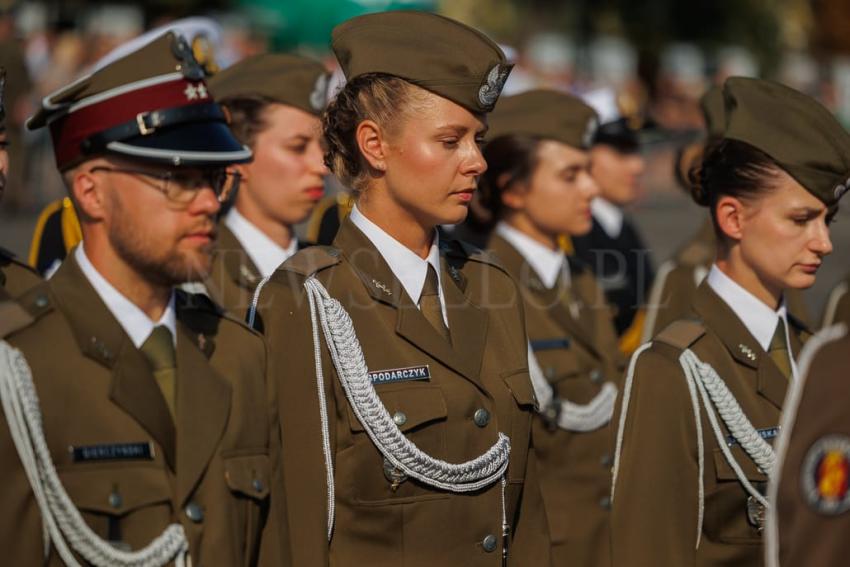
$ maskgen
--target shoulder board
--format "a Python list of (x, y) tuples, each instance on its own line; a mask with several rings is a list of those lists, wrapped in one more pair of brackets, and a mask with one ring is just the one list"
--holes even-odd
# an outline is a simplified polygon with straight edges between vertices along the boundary
[(0, 339), (4, 338), (12, 333), (29, 325), (35, 320), (27, 311), (12, 299), (4, 299), (0, 301)]
[(684, 319), (673, 322), (666, 327), (657, 335), (653, 338), (653, 342), (660, 342), (681, 350), (688, 348), (707, 332), (704, 325), (700, 320), (690, 320)]
[(334, 265), (340, 262), (340, 249), (331, 246), (317, 245), (304, 248), (284, 262), (280, 269), (294, 272), (305, 276), (309, 276), (317, 272)]
[(16, 302), (35, 320), (40, 318), (54, 309), (54, 306), (49, 291), (49, 285), (47, 281), (44, 281), (24, 292), (21, 296), (16, 298)]

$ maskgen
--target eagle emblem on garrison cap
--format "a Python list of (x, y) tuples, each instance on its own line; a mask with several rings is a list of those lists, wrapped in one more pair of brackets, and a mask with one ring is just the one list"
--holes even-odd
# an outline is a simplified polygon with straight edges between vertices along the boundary
[(837, 185), (834, 189), (834, 197), (836, 201), (840, 200), (843, 195), (847, 192), (850, 187), (850, 177), (843, 183)]
[(485, 84), (482, 85), (479, 90), (479, 101), (482, 106), (489, 107), (493, 106), (497, 100), (503, 88), (511, 68), (509, 65), (496, 64), (488, 73)]
[(324, 109), (327, 103), (327, 93), (329, 78), (328, 74), (321, 74), (317, 79), (309, 98), (309, 102), (312, 108), (317, 111)]

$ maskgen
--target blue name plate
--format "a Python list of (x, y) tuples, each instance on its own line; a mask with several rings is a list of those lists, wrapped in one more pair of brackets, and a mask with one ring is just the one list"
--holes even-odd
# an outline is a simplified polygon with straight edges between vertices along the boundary
[(73, 462), (109, 461), (122, 460), (153, 460), (155, 452), (152, 443), (148, 442), (139, 442), (137, 443), (105, 444), (76, 447), (72, 446), (69, 449), (73, 458)]
[(382, 370), (369, 372), (368, 376), (373, 384), (379, 384), (417, 380), (429, 380), (431, 376), (429, 366), (426, 365), (402, 368)]
[[(765, 440), (771, 440), (778, 436), (779, 432), (781, 428), (777, 426), (775, 427), (765, 428), (756, 430), (760, 437)], [(739, 444), (737, 440), (732, 436), (730, 435), (726, 437), (727, 446), (732, 447)]]
[(533, 351), (548, 350), (554, 349), (569, 348), (570, 342), (569, 338), (565, 337), (559, 338), (533, 340), (529, 342)]

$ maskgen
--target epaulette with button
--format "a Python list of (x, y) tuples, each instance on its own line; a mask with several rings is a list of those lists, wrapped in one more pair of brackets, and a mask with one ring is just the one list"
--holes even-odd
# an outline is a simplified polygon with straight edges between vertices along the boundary
[(681, 350), (687, 349), (706, 333), (705, 325), (700, 320), (677, 320), (666, 327), (652, 340), (655, 342), (660, 342)]
[(300, 251), (285, 261), (281, 268), (283, 270), (297, 273), (304, 276), (309, 276), (340, 262), (340, 250), (332, 246), (318, 245), (306, 248)]
[(54, 309), (48, 293), (48, 285), (46, 281), (29, 290), (15, 300), (8, 299), (0, 302), (0, 337), (4, 337), (31, 324)]
[(12, 333), (29, 325), (35, 320), (27, 311), (16, 302), (10, 298), (2, 298), (0, 301), (0, 339), (4, 338)]

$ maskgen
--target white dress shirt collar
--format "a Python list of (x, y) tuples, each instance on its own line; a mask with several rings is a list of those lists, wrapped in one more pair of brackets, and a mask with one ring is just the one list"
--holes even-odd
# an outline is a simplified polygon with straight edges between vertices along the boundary
[[(720, 270), (717, 265), (713, 265), (707, 277), (708, 284), (721, 299), (732, 309), (764, 351), (768, 351), (771, 340), (775, 332), (779, 319), (782, 318), (786, 331), (786, 345), (788, 352), (792, 354), (788, 338), (788, 330), (787, 311), (784, 298), (776, 312)], [(791, 357), (795, 375), (796, 371), (792, 355)]]
[(294, 234), (287, 248), (282, 248), (246, 218), (238, 212), (237, 208), (233, 207), (227, 214), (224, 220), (225, 224), (233, 233), (264, 278), (272, 275), (281, 264), (298, 251), (298, 242)]
[(122, 294), (101, 275), (86, 256), (83, 243), (79, 244), (75, 251), (75, 258), (84, 275), (93, 287), (103, 302), (130, 338), (136, 348), (140, 348), (156, 326), (163, 325), (168, 328), (176, 345), (176, 322), (175, 299), (173, 291), (162, 317), (157, 322), (153, 321), (137, 306)]
[(529, 236), (504, 222), (499, 222), (495, 229), (496, 233), (503, 238), (519, 252), (522, 257), (533, 269), (547, 289), (552, 289), (556, 285), (559, 275), (564, 274), (564, 284), (570, 286), (570, 275), (569, 266), (565, 254), (559, 249), (553, 250), (538, 242)]
[(435, 231), (435, 235), (427, 259), (422, 259), (411, 250), (399, 242), (362, 214), (355, 204), (350, 214), (351, 222), (372, 242), (384, 259), (414, 304), (418, 306), (427, 273), (428, 264), (433, 266), (437, 274), (440, 291), (440, 300), (442, 308), (444, 321), (448, 324), (444, 295), (442, 291), (442, 275), (440, 265), (439, 240), (439, 233)]
[(621, 208), (600, 197), (596, 197), (591, 203), (591, 213), (609, 237), (613, 239), (618, 237), (622, 230), (624, 219), (624, 214)]

